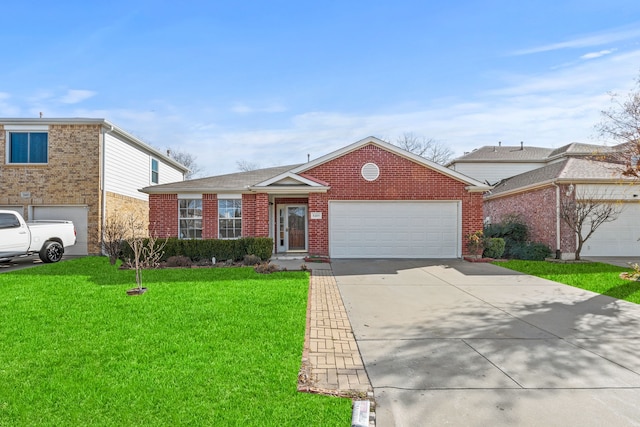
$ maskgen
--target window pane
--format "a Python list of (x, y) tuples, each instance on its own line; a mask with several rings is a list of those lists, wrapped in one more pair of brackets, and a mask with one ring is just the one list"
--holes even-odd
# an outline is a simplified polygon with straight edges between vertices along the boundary
[(241, 237), (241, 226), (242, 222), (241, 218), (242, 212), (242, 199), (219, 199), (218, 202), (219, 226), (219, 238), (225, 239), (226, 238), (237, 238)]
[(47, 163), (47, 141), (48, 137), (47, 133), (30, 133), (29, 138), (29, 163)]
[(28, 133), (10, 133), (10, 163), (28, 163)]
[(182, 239), (198, 239), (202, 238), (202, 199), (179, 199), (179, 237)]

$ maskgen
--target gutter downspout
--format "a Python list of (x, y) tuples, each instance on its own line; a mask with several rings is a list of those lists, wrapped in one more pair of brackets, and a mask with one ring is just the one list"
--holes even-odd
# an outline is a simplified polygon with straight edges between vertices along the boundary
[(552, 182), (552, 186), (554, 186), (556, 190), (556, 259), (561, 259), (562, 257), (561, 250), (560, 245), (561, 247), (560, 230), (561, 226), (560, 221), (560, 187), (554, 182)]
[[(103, 234), (106, 226), (106, 194), (107, 194), (105, 182), (106, 172), (106, 135), (108, 131), (103, 126), (102, 131), (102, 157), (101, 172), (100, 177), (102, 190), (101, 217), (101, 230)], [(102, 255), (106, 255), (103, 243), (101, 246)], [(111, 125), (111, 131), (113, 128)], [(101, 240), (102, 242), (102, 235)]]

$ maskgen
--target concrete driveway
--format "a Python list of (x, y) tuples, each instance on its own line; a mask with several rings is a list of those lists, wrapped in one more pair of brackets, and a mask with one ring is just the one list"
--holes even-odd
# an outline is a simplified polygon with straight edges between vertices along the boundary
[(483, 263), (469, 263), (458, 260), (334, 260), (331, 264), (377, 400), (377, 426), (640, 426), (640, 306)]

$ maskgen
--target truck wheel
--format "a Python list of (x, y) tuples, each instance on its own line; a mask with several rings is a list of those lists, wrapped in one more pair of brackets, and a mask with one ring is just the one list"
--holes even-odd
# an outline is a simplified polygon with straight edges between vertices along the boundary
[(39, 255), (40, 259), (45, 263), (54, 263), (60, 261), (62, 257), (64, 252), (64, 248), (60, 243), (53, 241), (46, 241), (40, 250)]

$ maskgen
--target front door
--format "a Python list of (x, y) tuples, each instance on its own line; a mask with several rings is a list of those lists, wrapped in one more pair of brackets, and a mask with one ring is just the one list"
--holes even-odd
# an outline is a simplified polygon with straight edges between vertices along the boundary
[(278, 205), (278, 253), (296, 251), (303, 252), (307, 251), (307, 205)]

